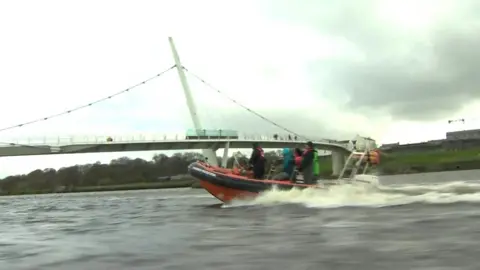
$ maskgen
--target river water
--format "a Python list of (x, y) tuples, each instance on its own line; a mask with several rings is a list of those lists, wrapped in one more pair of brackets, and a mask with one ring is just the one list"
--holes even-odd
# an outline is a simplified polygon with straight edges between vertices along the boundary
[(187, 189), (138, 191), (7, 197), (0, 197), (0, 269), (46, 269), (111, 270), (132, 269), (240, 269), (368, 269), (408, 270), (421, 269), (480, 269), (480, 263), (476, 258), (480, 249), (480, 180), (480, 171), (456, 172), (384, 177), (380, 186), (368, 189), (356, 187), (339, 187), (324, 191), (311, 191), (269, 192), (253, 201), (239, 201), (226, 208), (204, 191)]

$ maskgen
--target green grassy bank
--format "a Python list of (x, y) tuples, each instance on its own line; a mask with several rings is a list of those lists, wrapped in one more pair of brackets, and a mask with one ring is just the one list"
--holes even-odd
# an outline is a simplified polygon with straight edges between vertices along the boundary
[(472, 149), (453, 151), (450, 150), (422, 152), (412, 153), (394, 153), (388, 154), (384, 157), (385, 163), (394, 162), (402, 164), (421, 164), (444, 163), (464, 161), (480, 160), (480, 148)]
[[(455, 151), (451, 150), (423, 151), (407, 153), (397, 153), (393, 152), (382, 155), (380, 164), (378, 165), (377, 170), (380, 174), (388, 175), (397, 174), (428, 172), (448, 171), (455, 170), (463, 170), (480, 169), (480, 148), (471, 148), (473, 149), (459, 150)], [(320, 170), (322, 176), (327, 177), (332, 174), (332, 161), (330, 156), (320, 158)]]
[(480, 169), (480, 148), (474, 148), (470, 149), (460, 150), (455, 151), (451, 150), (447, 150), (429, 151), (413, 153), (388, 153), (382, 157), (382, 160), (379, 166), (379, 171), (384, 174), (399, 174), (408, 173), (433, 172), (459, 170), (463, 170)]

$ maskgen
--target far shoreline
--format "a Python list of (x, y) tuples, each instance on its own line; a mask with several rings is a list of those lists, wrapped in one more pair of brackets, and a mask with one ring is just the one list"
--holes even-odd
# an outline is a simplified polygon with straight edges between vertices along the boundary
[[(124, 157), (113, 160), (108, 164), (102, 164), (98, 162), (93, 164), (76, 165), (59, 169), (38, 169), (27, 174), (23, 175), (10, 176), (0, 181), (0, 196), (5, 195), (57, 194), (68, 193), (116, 191), (153, 189), (192, 188), (202, 188), (197, 180), (189, 175), (187, 168), (190, 163), (201, 158), (201, 154), (187, 152), (169, 157), (162, 154), (157, 154), (149, 161)], [(414, 151), (386, 150), (381, 156), (379, 165), (370, 169), (369, 174), (381, 176), (406, 175), (441, 172), (467, 171), (480, 169), (480, 148), (470, 148), (466, 149), (440, 149), (425, 151), (418, 150)], [(332, 161), (331, 156), (319, 156), (320, 170), (320, 179), (337, 179), (332, 174)], [(270, 151), (265, 154), (268, 160), (267, 169), (281, 158), (281, 152)], [(234, 159), (230, 158), (227, 167), (233, 167)], [(248, 159), (243, 156), (244, 162)]]
[[(97, 192), (125, 191), (144, 190), (163, 190), (183, 188), (196, 189), (203, 189), (200, 185), (198, 180), (190, 179), (185, 179), (183, 180), (175, 180), (167, 182), (153, 183), (139, 183), (119, 185), (91, 186), (79, 187), (68, 190), (54, 192), (54, 191), (41, 190), (35, 191), (27, 191), (15, 193), (0, 193), (0, 196), (10, 196), (33, 195), (58, 194), (80, 193)], [(378, 176), (410, 175), (434, 173), (444, 172), (480, 170), (480, 168), (476, 168), (472, 169), (447, 170), (439, 171), (418, 172), (412, 171), (403, 173), (383, 174), (378, 174)], [(335, 179), (336, 177), (331, 176), (329, 177), (323, 177), (323, 179)]]

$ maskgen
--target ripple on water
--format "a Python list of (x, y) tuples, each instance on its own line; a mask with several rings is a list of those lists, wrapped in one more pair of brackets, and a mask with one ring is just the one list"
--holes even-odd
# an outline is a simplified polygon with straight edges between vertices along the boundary
[[(0, 198), (0, 210), (3, 214), (0, 221), (0, 262), (5, 269), (120, 269), (265, 269), (442, 269), (480, 269), (476, 258), (480, 245), (480, 230), (477, 225), (480, 214), (474, 192), (468, 193), (469, 198), (461, 197), (463, 202), (424, 203), (426, 194), (395, 194), (395, 200), (404, 199), (403, 203), (380, 208), (362, 206), (362, 202), (382, 204), (391, 197), (389, 193), (375, 194), (382, 191), (349, 191), (336, 193), (322, 193), (325, 198), (317, 199), (310, 193), (294, 198), (275, 193), (256, 201), (242, 202), (226, 207), (220, 206), (217, 201), (200, 190), (180, 190), (92, 193)], [(354, 194), (356, 207), (345, 207), (338, 202), (346, 202), (345, 193)], [(463, 194), (445, 193), (451, 198)]]

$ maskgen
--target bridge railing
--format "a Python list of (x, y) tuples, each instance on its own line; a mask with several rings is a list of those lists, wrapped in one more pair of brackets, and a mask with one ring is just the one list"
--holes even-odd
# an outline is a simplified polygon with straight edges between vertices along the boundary
[[(237, 140), (268, 141), (291, 141), (306, 142), (291, 135), (271, 134), (239, 134), (233, 137), (225, 136), (203, 136), (200, 138), (188, 138), (185, 133), (180, 133), (178, 134), (142, 134), (120, 135), (90, 135), (62, 136), (52, 137), (50, 136), (34, 137), (19, 139), (0, 139), (0, 147), (12, 145), (42, 145), (57, 146), (68, 145), (91, 144), (125, 143), (157, 142), (178, 141), (185, 141), (198, 139), (203, 140), (229, 140), (233, 141)], [(317, 138), (319, 139), (312, 138), (312, 141), (319, 142), (341, 145), (345, 145), (332, 140), (325, 139)]]

